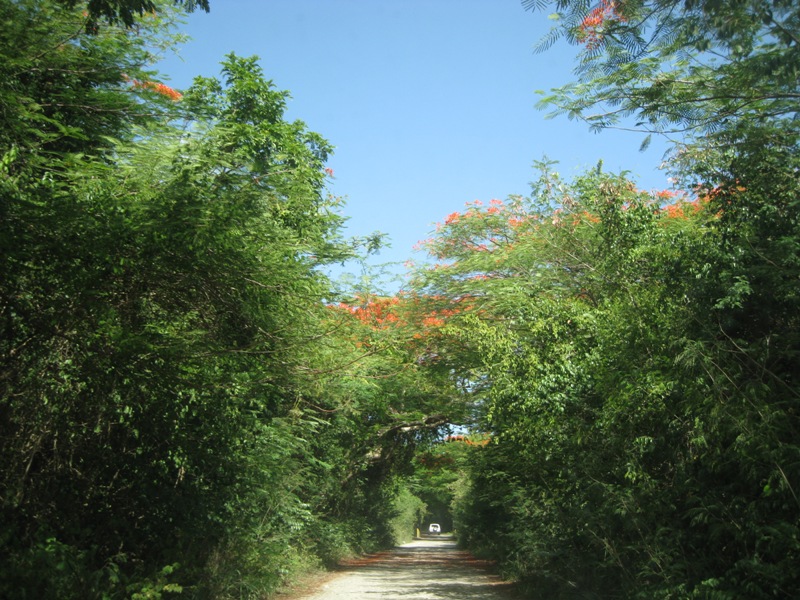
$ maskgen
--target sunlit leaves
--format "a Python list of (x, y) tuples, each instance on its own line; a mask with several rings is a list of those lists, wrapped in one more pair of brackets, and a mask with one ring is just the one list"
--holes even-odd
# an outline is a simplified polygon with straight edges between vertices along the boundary
[[(119, 597), (146, 590), (204, 589), (210, 595), (245, 586), (271, 591), (292, 565), (285, 547), (294, 543), (298, 555), (330, 554), (380, 541), (377, 525), (350, 539), (341, 537), (333, 548), (315, 547), (311, 530), (346, 528), (364, 506), (382, 523), (390, 518), (367, 500), (348, 505), (350, 497), (374, 498), (386, 492), (383, 476), (363, 479), (364, 455), (374, 430), (360, 409), (344, 410), (351, 398), (318, 385), (325, 375), (342, 368), (342, 360), (329, 360), (334, 330), (323, 300), (334, 295), (317, 265), (354, 255), (355, 247), (340, 235), (339, 200), (326, 194), (328, 143), (301, 123), (284, 121), (286, 93), (275, 90), (253, 59), (227, 58), (222, 79), (201, 79), (181, 97), (146, 69), (150, 55), (142, 47), (166, 24), (147, 15), (135, 33), (107, 24), (91, 35), (82, 34), (83, 16), (43, 2), (1, 3), (9, 24), (2, 41), (4, 105), (0, 176), (4, 197), (1, 231), (0, 356), (3, 423), (0, 493), (5, 529), (14, 535), (4, 540), (0, 596)], [(179, 558), (182, 568), (165, 573), (163, 557)]]
[[(513, 212), (470, 204), (465, 212), (449, 216), (428, 245), (447, 266), (429, 267), (417, 280), (445, 296), (471, 299), (471, 309), (450, 324), (446, 332), (462, 345), (464, 375), (483, 389), (479, 422), (493, 440), (474, 460), (470, 487), (459, 513), (471, 544), (490, 549), (521, 577), (533, 580), (537, 588), (559, 593), (568, 578), (570, 587), (613, 590), (642, 597), (704, 589), (704, 572), (727, 570), (716, 585), (735, 590), (752, 567), (736, 562), (744, 553), (712, 557), (699, 549), (691, 565), (670, 561), (689, 545), (702, 549), (701, 534), (675, 524), (676, 514), (689, 521), (698, 502), (716, 502), (713, 519), (726, 510), (737, 515), (735, 525), (714, 525), (714, 536), (757, 535), (758, 525), (745, 521), (748, 511), (773, 510), (762, 504), (743, 505), (741, 484), (723, 484), (733, 461), (754, 477), (768, 477), (769, 468), (757, 469), (749, 453), (791, 451), (768, 434), (744, 437), (733, 423), (751, 422), (754, 412), (776, 414), (761, 403), (786, 381), (743, 383), (755, 372), (740, 362), (746, 351), (754, 363), (766, 360), (759, 342), (745, 351), (725, 328), (736, 325), (738, 334), (756, 324), (728, 320), (736, 310), (753, 310), (751, 276), (730, 267), (760, 235), (732, 243), (729, 256), (720, 253), (732, 231), (725, 224), (737, 214), (773, 214), (775, 206), (758, 211), (736, 196), (754, 187), (737, 180), (688, 197), (672, 191), (643, 193), (624, 177), (606, 175), (599, 170), (568, 183), (547, 172), (534, 186), (533, 198), (512, 201)], [(502, 249), (484, 249), (480, 244), (501, 229), (506, 237)], [(716, 278), (739, 283), (726, 288), (724, 305), (715, 301)], [(772, 588), (768, 581), (746, 587), (752, 595)], [(759, 563), (781, 564), (777, 552)], [(783, 190), (787, 182), (775, 172), (774, 183)], [(790, 302), (773, 281), (768, 288)], [(793, 227), (793, 216), (788, 221), (774, 232)], [(670, 567), (653, 570), (653, 559)], [(776, 545), (791, 544), (789, 532)], [(638, 565), (634, 573), (618, 565)], [(680, 589), (670, 583), (674, 579), (684, 582)], [(734, 380), (745, 386), (734, 393)], [(508, 228), (511, 213), (517, 228)], [(724, 347), (734, 354), (723, 359)]]
[(542, 101), (542, 105), (587, 121), (592, 127), (632, 127), (652, 132), (668, 132), (698, 135), (744, 119), (779, 119), (788, 126), (797, 111), (798, 36), (800, 15), (795, 7), (783, 2), (675, 2), (671, 0), (649, 2), (554, 2), (561, 15), (543, 48), (549, 47), (557, 32), (582, 47), (580, 67), (576, 71), (581, 85), (568, 85), (554, 91)]

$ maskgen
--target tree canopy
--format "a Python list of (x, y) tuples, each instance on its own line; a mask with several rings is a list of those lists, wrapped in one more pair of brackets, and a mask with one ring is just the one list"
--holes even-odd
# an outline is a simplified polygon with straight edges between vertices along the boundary
[[(381, 358), (365, 348), (373, 334), (349, 313), (331, 309), (337, 293), (320, 267), (360, 255), (373, 240), (348, 240), (342, 234), (341, 200), (328, 192), (330, 143), (303, 123), (284, 118), (288, 95), (266, 79), (255, 57), (226, 56), (219, 77), (198, 77), (190, 88), (178, 91), (160, 82), (152, 67), (151, 45), (169, 45), (170, 3), (158, 15), (134, 13), (135, 29), (113, 20), (87, 34), (85, 14), (46, 0), (3, 0), (2, 60), (0, 158), (0, 328), (0, 521), (0, 596), (7, 598), (156, 598), (179, 594), (200, 598), (262, 597), (300, 570), (356, 552), (389, 544), (412, 530), (420, 505), (398, 478), (416, 444), (446, 420), (434, 413), (412, 369), (402, 368), (397, 335), (380, 343)], [(384, 379), (398, 371), (407, 379)]]
[(174, 18), (207, 2), (155, 1), (0, 0), (0, 330), (0, 596), (11, 598), (264, 598), (301, 572), (407, 539), (427, 518), (453, 528), (464, 545), (494, 560), (534, 598), (796, 598), (800, 593), (799, 416), (800, 188), (797, 126), (798, 8), (789, 1), (524, 1), (526, 8), (557, 8), (556, 27), (541, 48), (561, 37), (582, 48), (575, 83), (555, 91), (545, 102), (596, 127), (628, 126), (680, 135), (669, 164), (682, 189), (645, 192), (627, 175), (596, 168), (568, 181), (543, 159), (529, 193), (471, 202), (444, 218), (423, 246), (431, 260), (414, 269), (407, 290), (393, 294), (334, 285), (323, 267), (366, 255), (381, 238), (346, 239), (342, 200), (329, 192), (331, 143), (301, 122), (285, 118), (289, 93), (275, 87), (254, 57), (225, 56), (217, 76), (198, 76), (187, 90), (168, 87), (153, 68), (153, 48), (170, 48)]
[(540, 104), (554, 108), (556, 113), (584, 120), (593, 128), (630, 127), (653, 132), (699, 136), (743, 126), (780, 122), (782, 127), (795, 128), (800, 92), (800, 12), (795, 2), (785, 0), (763, 1), (705, 1), (663, 0), (590, 3), (568, 0), (554, 2), (523, 0), (524, 7), (545, 11), (551, 6), (556, 9), (554, 29), (538, 46), (543, 51), (560, 37), (581, 48), (576, 81), (545, 96)]
[[(154, 14), (165, 4), (164, 0), (57, 0), (59, 4), (69, 9), (73, 9), (79, 6), (85, 6), (85, 15), (87, 19), (86, 30), (90, 32), (97, 32), (101, 20), (112, 25), (122, 24), (126, 27), (131, 27), (136, 23), (138, 18), (148, 14)], [(200, 8), (206, 12), (210, 12), (210, 5), (209, 0), (171, 0), (173, 5), (190, 12)]]
[(554, 91), (543, 103), (599, 129), (620, 126), (677, 136), (669, 167), (684, 191), (643, 192), (629, 178), (597, 169), (565, 182), (546, 161), (529, 195), (469, 204), (464, 211), (448, 215), (425, 245), (434, 263), (416, 272), (417, 291), (466, 308), (442, 330), (456, 352), (454, 376), (472, 381), (480, 429), (491, 442), (471, 449), (454, 503), (455, 525), (465, 543), (500, 560), (509, 575), (527, 583), (531, 597), (670, 598), (792, 598), (800, 588), (792, 562), (798, 554), (797, 378), (798, 179), (797, 160), (797, 5), (786, 2), (563, 2), (522, 2), (528, 9), (556, 8), (555, 29), (539, 46), (543, 51), (561, 37), (581, 48), (575, 83)]

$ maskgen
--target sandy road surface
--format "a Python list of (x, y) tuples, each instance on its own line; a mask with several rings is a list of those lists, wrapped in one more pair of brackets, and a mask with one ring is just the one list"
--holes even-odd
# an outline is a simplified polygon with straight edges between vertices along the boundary
[(393, 550), (376, 554), (348, 563), (342, 572), (326, 582), (317, 590), (298, 597), (304, 600), (388, 600), (447, 599), (470, 600), (507, 600), (511, 598), (507, 585), (488, 572), (486, 563), (475, 559), (465, 552), (457, 549), (453, 540), (443, 536), (439, 538), (428, 538), (410, 543)]

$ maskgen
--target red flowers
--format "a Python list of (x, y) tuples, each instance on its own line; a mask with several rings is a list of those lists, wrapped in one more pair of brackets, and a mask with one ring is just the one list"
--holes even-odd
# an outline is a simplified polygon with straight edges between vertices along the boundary
[(690, 202), (682, 200), (666, 206), (661, 210), (670, 218), (677, 218), (682, 219), (686, 218), (692, 214), (696, 214), (702, 210), (702, 205), (704, 201), (700, 199), (695, 200)]
[(401, 299), (397, 297), (387, 297), (383, 298), (377, 298), (363, 302), (359, 305), (340, 303), (336, 306), (340, 309), (348, 312), (361, 322), (376, 329), (381, 329), (385, 328), (399, 320), (396, 311)]
[(177, 102), (182, 98), (182, 94), (176, 90), (162, 83), (153, 81), (142, 81), (135, 79), (131, 79), (123, 75), (123, 79), (130, 82), (134, 89), (142, 89), (151, 91), (168, 98), (173, 101)]
[(613, 0), (601, 0), (599, 4), (588, 13), (579, 26), (578, 39), (586, 45), (587, 49), (594, 50), (598, 48), (602, 42), (603, 37), (609, 23), (615, 22), (620, 23), (628, 21), (619, 11), (617, 2)]
[(458, 221), (459, 220), (461, 216), (459, 212), (452, 212), (445, 220), (445, 225), (449, 225), (454, 223)]

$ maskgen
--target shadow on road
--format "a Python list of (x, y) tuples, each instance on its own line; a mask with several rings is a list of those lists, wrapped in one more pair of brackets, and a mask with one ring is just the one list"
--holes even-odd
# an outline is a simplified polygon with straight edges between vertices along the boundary
[[(381, 552), (345, 562), (340, 568), (359, 581), (358, 588), (353, 588), (353, 598), (363, 597), (376, 600), (382, 598), (422, 598), (472, 600), (490, 600), (510, 597), (511, 586), (493, 575), (491, 562), (477, 559), (467, 552), (459, 549), (451, 536), (431, 535), (390, 551)], [(336, 599), (341, 596), (329, 596)]]

